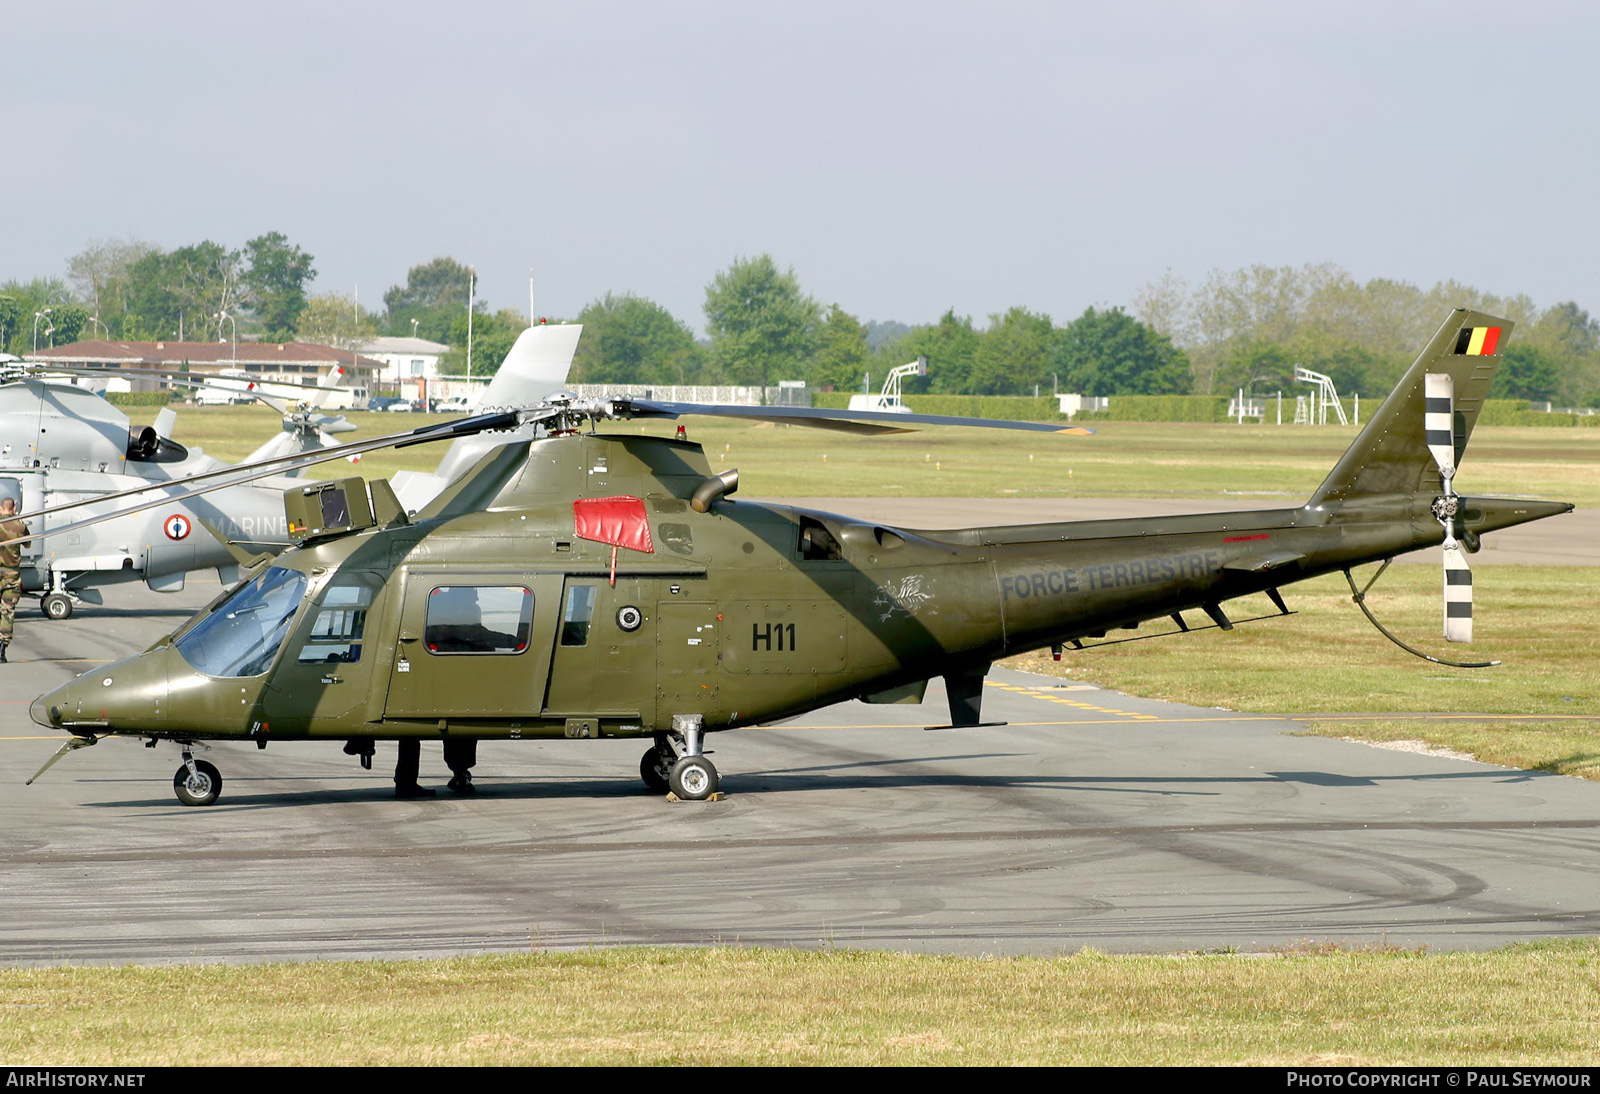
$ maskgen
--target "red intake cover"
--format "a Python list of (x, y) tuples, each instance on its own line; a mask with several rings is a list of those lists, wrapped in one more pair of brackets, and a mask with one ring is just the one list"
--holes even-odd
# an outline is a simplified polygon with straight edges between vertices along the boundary
[(619, 547), (625, 547), (645, 553), (654, 553), (644, 502), (640, 499), (628, 496), (593, 499), (578, 499), (573, 502), (575, 533), (578, 537)]

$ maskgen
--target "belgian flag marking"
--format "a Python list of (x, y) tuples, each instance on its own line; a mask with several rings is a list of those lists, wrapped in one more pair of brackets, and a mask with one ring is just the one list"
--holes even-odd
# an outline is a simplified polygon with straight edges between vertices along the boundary
[(1494, 355), (1501, 331), (1501, 327), (1465, 327), (1460, 330), (1454, 351), (1454, 355), (1485, 356)]

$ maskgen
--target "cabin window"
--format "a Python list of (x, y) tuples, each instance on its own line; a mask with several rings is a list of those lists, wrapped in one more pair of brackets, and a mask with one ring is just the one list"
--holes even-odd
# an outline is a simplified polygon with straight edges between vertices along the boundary
[(355, 663), (360, 661), (362, 645), (368, 613), (381, 582), (375, 574), (353, 573), (336, 576), (324, 590), (305, 641), (298, 655), (299, 663)]
[(207, 675), (219, 677), (241, 677), (262, 674), (271, 666), (301, 604), (307, 582), (303, 573), (282, 567), (271, 567), (235, 590), (174, 644), (190, 666)]
[(575, 585), (568, 588), (563, 615), (560, 645), (565, 646), (586, 646), (596, 601), (596, 587), (592, 585)]
[(533, 608), (533, 594), (526, 587), (466, 586), (443, 586), (433, 588), (428, 597), (423, 641), (431, 654), (520, 654), (528, 648)]

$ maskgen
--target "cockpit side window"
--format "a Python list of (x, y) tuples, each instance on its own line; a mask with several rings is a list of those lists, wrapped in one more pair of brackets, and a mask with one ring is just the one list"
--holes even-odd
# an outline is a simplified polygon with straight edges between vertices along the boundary
[(173, 643), (188, 664), (208, 676), (238, 677), (259, 675), (269, 669), (289, 630), (301, 604), (307, 583), (304, 573), (275, 565), (240, 587)]
[(298, 663), (355, 663), (360, 661), (365, 629), (369, 611), (382, 582), (376, 574), (354, 572), (339, 574), (329, 583), (320, 596), (306, 638), (297, 655)]

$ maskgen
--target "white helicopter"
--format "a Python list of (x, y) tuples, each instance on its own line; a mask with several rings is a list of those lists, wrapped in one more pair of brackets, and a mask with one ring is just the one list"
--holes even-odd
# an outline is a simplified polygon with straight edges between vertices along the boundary
[[(232, 466), (173, 440), (176, 412), (164, 408), (151, 426), (133, 426), (123, 412), (92, 391), (62, 378), (76, 370), (10, 358), (0, 360), (0, 497), (11, 496), (37, 536), (24, 548), (21, 568), (24, 593), (37, 593), (45, 617), (65, 620), (82, 604), (101, 605), (104, 586), (142, 580), (154, 591), (179, 592), (191, 571), (214, 570), (225, 585), (237, 581), (241, 563), (260, 553), (275, 554), (290, 544), (281, 496), (298, 470), (291, 461), (307, 452), (338, 444), (331, 435), (356, 428), (346, 421), (317, 411), (341, 378), (332, 372), (312, 399), (296, 407), (257, 391), (250, 394), (284, 413), (283, 431), (242, 461), (256, 468), (282, 460), (285, 474), (243, 483), (56, 536), (46, 535), (58, 524), (116, 511), (118, 498), (158, 483), (214, 476), (225, 484)], [(524, 332), (484, 394), (483, 405), (519, 405), (564, 385), (581, 326), (540, 324)], [(407, 488), (406, 502), (413, 509), (425, 503), (473, 461), (469, 440), (448, 452), (435, 475), (417, 475)], [(61, 517), (47, 511), (91, 498), (100, 499)], [(103, 378), (104, 370), (84, 370)]]

